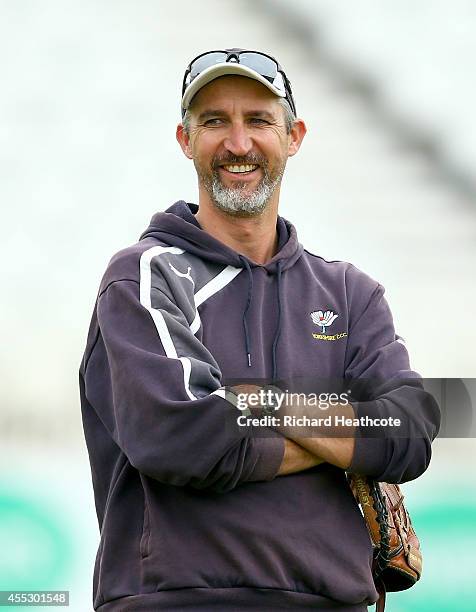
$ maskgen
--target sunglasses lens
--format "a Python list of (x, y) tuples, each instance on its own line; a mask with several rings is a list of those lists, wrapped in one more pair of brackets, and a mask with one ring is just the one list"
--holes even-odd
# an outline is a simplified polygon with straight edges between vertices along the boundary
[(196, 77), (203, 71), (208, 68), (216, 64), (222, 63), (226, 61), (227, 57), (227, 53), (223, 52), (212, 52), (198, 58), (192, 63), (190, 71), (190, 82)]
[(254, 70), (264, 77), (273, 82), (278, 73), (278, 67), (275, 61), (263, 55), (252, 52), (244, 52), (246, 53), (241, 53), (239, 57), (240, 63)]

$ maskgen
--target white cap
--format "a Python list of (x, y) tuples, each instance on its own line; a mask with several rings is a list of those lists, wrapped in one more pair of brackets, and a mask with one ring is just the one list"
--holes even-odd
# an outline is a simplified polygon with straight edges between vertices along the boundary
[(182, 108), (186, 110), (189, 106), (192, 99), (199, 90), (213, 80), (222, 76), (229, 75), (237, 75), (247, 77), (255, 80), (266, 86), (271, 92), (280, 97), (286, 97), (284, 79), (278, 70), (277, 75), (272, 83), (257, 72), (246, 66), (235, 62), (223, 62), (209, 67), (204, 70), (187, 86), (182, 99)]

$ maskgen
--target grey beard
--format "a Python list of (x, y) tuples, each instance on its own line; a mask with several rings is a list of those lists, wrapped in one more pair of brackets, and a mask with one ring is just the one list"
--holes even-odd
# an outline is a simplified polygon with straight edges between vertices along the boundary
[(274, 191), (278, 185), (283, 175), (283, 170), (272, 180), (266, 174), (256, 188), (251, 194), (247, 193), (247, 183), (242, 183), (233, 188), (225, 187), (221, 181), (218, 172), (214, 171), (212, 181), (205, 181), (205, 186), (217, 208), (227, 213), (239, 216), (256, 216), (262, 213), (265, 209)]

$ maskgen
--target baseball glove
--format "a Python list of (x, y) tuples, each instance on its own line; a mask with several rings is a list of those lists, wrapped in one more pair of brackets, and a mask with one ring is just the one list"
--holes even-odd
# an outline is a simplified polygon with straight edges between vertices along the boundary
[(400, 591), (410, 588), (420, 579), (422, 570), (422, 558), (419, 541), (413, 528), (409, 514), (403, 503), (404, 497), (398, 485), (378, 482), (361, 475), (353, 474), (348, 474), (348, 479), (353, 493), (361, 508), (371, 540), (373, 547), (373, 574), (375, 582), (381, 596), (381, 603), (377, 610), (384, 610), (385, 591)]

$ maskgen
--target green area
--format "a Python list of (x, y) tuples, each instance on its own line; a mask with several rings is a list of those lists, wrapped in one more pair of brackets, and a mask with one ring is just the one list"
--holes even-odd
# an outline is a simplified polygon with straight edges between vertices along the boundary
[(0, 488), (0, 540), (1, 544), (0, 565), (0, 590), (27, 590), (66, 589), (65, 585), (70, 577), (73, 553), (72, 543), (61, 510), (52, 508), (50, 503), (37, 497), (33, 497), (23, 494), (13, 494)]
[(423, 553), (423, 574), (420, 582), (406, 592), (388, 594), (386, 610), (390, 612), (473, 612), (476, 608), (474, 593), (474, 587), (476, 576), (476, 566), (473, 553), (476, 546), (476, 505), (462, 504), (446, 505), (436, 500), (431, 502), (431, 506), (424, 506), (415, 511), (411, 511), (413, 524), (420, 540)]

